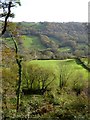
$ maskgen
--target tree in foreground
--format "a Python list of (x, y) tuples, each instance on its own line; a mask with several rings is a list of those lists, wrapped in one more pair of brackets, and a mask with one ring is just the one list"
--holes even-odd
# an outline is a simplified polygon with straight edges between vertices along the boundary
[(6, 31), (8, 20), (10, 17), (14, 17), (14, 13), (11, 12), (11, 8), (15, 7), (18, 5), (16, 4), (21, 5), (20, 2), (20, 0), (0, 0), (0, 9), (2, 12), (0, 14), (0, 18), (4, 18), (3, 26), (2, 27), (1, 35), (3, 35)]
[(12, 41), (13, 41), (15, 54), (15, 58), (18, 68), (18, 81), (16, 86), (17, 86), (16, 94), (17, 96), (17, 105), (16, 110), (18, 113), (20, 102), (20, 97), (21, 89), (22, 75), (22, 56), (20, 52), (20, 50), (18, 46), (19, 40), (20, 42), (21, 37), (19, 33), (19, 29), (17, 25), (14, 23), (8, 23), (8, 28), (7, 26), (8, 30), (8, 31)]
[(10, 28), (8, 30), (11, 38), (14, 44), (14, 47), (16, 56), (15, 59), (16, 57), (16, 62), (18, 66), (18, 76), (19, 78), (17, 86), (18, 86), (17, 89), (17, 108), (16, 109), (18, 113), (20, 101), (20, 90), (21, 82), (21, 78), (22, 64), (21, 66), (22, 59), (20, 55), (18, 55), (18, 50), (19, 52), (17, 43), (16, 39), (20, 38), (16, 36), (18, 36), (18, 34), (17, 29), (15, 25), (13, 23), (9, 23), (8, 20), (10, 17), (14, 17), (14, 13), (10, 12), (12, 11), (10, 10), (18, 5), (16, 4), (21, 5), (19, 0), (0, 0), (0, 11), (1, 9), (2, 13), (0, 13), (0, 18), (4, 19), (2, 26), (1, 35), (0, 36), (4, 35), (5, 31), (6, 33), (7, 28)]

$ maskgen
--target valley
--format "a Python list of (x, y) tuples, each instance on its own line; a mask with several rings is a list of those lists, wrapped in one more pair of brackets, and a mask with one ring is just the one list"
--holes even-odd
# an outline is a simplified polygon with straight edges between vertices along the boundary
[[(14, 37), (10, 36), (10, 30), (7, 29), (6, 33), (2, 38), (2, 69), (0, 69), (0, 72), (2, 72), (3, 100), (2, 104), (3, 110), (3, 116), (8, 120), (12, 118), (16, 120), (17, 119), (45, 119), (50, 118), (51, 120), (55, 119), (56, 120), (89, 120), (90, 118), (88, 110), (89, 105), (88, 104), (89, 97), (88, 96), (88, 84), (90, 80), (89, 78), (90, 70), (90, 66), (88, 62), (89, 58), (87, 56), (89, 55), (88, 46), (87, 27), (87, 23), (73, 23), (75, 22), (67, 23), (59, 23), (41, 22), (37, 23), (31, 22), (32, 23), (26, 22), (20, 22), (18, 23), (13, 23), (9, 29), (10, 29), (12, 25), (13, 34), (12, 32), (13, 36)], [(20, 101), (18, 113), (17, 110), (17, 97)], [(18, 91), (18, 85), (20, 85), (19, 89)], [(18, 92), (20, 96), (18, 98)]]

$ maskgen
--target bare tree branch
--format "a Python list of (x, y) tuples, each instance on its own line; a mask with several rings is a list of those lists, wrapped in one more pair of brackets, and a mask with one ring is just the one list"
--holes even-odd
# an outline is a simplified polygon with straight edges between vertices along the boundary
[(2, 31), (2, 35), (5, 33), (7, 25), (7, 21), (11, 13), (12, 2), (9, 2), (8, 8), (8, 12), (5, 18), (4, 26)]

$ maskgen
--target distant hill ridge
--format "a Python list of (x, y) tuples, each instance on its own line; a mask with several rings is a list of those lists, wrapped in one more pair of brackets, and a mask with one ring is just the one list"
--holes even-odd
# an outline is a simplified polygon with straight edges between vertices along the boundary
[[(51, 56), (57, 58), (58, 58), (62, 55), (60, 54), (66, 55), (67, 53), (67, 56), (76, 55), (86, 56), (88, 53), (88, 34), (87, 36), (88, 30), (88, 25), (87, 23), (71, 22), (64, 23), (46, 22), (36, 22), (38, 23), (32, 22), (17, 22), (19, 23), (15, 23), (19, 26), (21, 26), (20, 34), (23, 36), (24, 40), (23, 40), (19, 43), (22, 43), (25, 48), (32, 49), (36, 50), (39, 57), (42, 56), (41, 54), (45, 55), (46, 58), (50, 57), (51, 59)], [(5, 37), (8, 37), (8, 35), (7, 33)]]

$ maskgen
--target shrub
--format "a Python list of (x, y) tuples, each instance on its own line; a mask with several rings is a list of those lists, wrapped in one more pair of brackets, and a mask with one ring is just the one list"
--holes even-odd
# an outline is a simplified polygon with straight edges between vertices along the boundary
[(72, 90), (75, 91), (77, 96), (81, 94), (81, 93), (85, 87), (86, 84), (84, 79), (83, 78), (83, 74), (80, 72), (77, 73), (76, 71), (76, 75), (72, 83)]

